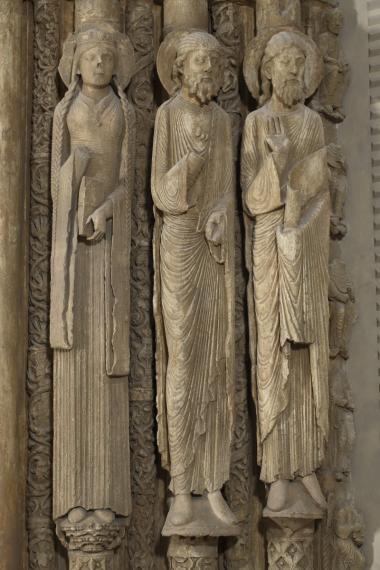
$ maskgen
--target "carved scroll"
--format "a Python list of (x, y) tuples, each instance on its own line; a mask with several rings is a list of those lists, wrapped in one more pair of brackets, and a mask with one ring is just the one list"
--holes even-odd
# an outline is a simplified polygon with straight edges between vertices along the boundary
[(131, 384), (130, 425), (132, 504), (132, 518), (128, 533), (128, 555), (132, 568), (151, 570), (156, 569), (156, 546), (155, 521), (157, 486), (157, 471), (155, 465), (154, 415), (154, 377), (153, 320), (151, 299), (153, 286), (152, 265), (152, 251), (153, 211), (150, 190), (150, 169), (151, 143), (154, 117), (153, 78), (154, 55), (153, 50), (153, 0), (131, 0), (128, 7), (126, 24), (128, 34), (133, 44), (136, 60), (136, 71), (128, 90), (128, 96), (136, 110), (136, 147), (135, 186), (132, 205), (131, 295), (132, 318), (131, 343)]
[(52, 441), (52, 378), (51, 355), (49, 347), (49, 280), (51, 213), (50, 190), (50, 158), (52, 122), (54, 109), (58, 101), (56, 78), (59, 56), (60, 0), (34, 0), (34, 81), (32, 121), (30, 227), (29, 349), (27, 383), (29, 398), (29, 460), (27, 502), (27, 522), (29, 541), (29, 570), (54, 570), (56, 566), (52, 514), (52, 480), (51, 463)]
[(314, 562), (316, 570), (328, 568), (359, 570), (364, 567), (364, 559), (361, 549), (363, 538), (363, 520), (356, 508), (351, 480), (351, 456), (355, 438), (354, 415), (354, 404), (347, 373), (346, 362), (349, 357), (349, 343), (352, 327), (357, 317), (354, 292), (349, 277), (350, 268), (342, 261), (342, 250), (347, 230), (344, 207), (348, 189), (347, 182), (347, 165), (341, 148), (338, 143), (338, 132), (336, 124), (342, 122), (345, 117), (342, 106), (349, 70), (340, 45), (340, 35), (343, 19), (338, 0), (329, 1), (313, 0), (307, 4), (304, 16), (306, 27), (321, 49), (325, 62), (324, 77), (320, 87), (310, 104), (323, 118), (328, 153), (329, 183), (331, 200), (329, 286), (330, 324), (329, 338), (330, 352), (329, 382), (330, 402), (330, 434), (326, 459), (319, 477), (328, 500), (327, 515), (318, 527), (315, 539)]

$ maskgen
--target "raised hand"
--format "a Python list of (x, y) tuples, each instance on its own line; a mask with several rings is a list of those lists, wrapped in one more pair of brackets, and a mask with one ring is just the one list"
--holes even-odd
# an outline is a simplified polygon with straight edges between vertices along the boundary
[(271, 152), (277, 154), (283, 155), (287, 159), (289, 155), (291, 148), (291, 143), (284, 132), (280, 117), (269, 117), (267, 123), (267, 132), (266, 141)]

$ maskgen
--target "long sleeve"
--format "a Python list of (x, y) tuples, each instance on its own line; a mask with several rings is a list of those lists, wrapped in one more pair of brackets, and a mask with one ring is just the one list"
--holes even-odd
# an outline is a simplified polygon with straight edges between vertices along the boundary
[(270, 212), (282, 206), (280, 181), (273, 158), (269, 151), (264, 156), (260, 156), (259, 143), (259, 135), (262, 139), (263, 133), (258, 133), (258, 128), (256, 114), (252, 113), (247, 119), (244, 130), (242, 151), (241, 182), (243, 190), (243, 200), (244, 208), (250, 216)]
[(152, 192), (153, 200), (157, 208), (163, 212), (174, 214), (181, 214), (186, 212), (189, 208), (187, 201), (187, 196), (188, 162), (190, 158), (190, 153), (188, 153), (179, 160), (174, 166), (170, 167), (170, 152), (169, 111), (164, 103), (158, 111), (155, 126), (155, 132), (153, 149), (152, 172)]

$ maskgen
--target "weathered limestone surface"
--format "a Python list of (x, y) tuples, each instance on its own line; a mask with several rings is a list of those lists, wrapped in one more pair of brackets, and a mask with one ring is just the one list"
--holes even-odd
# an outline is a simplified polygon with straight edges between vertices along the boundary
[[(359, 318), (353, 330), (347, 367), (355, 405), (356, 442), (353, 455), (352, 476), (358, 507), (363, 512), (364, 524), (364, 550), (368, 568), (375, 570), (380, 569), (380, 523), (379, 518), (380, 488), (378, 482), (380, 467), (379, 442), (380, 433), (379, 412), (378, 332), (379, 314), (376, 310), (379, 292), (376, 288), (375, 271), (378, 267), (375, 256), (378, 251), (378, 231), (373, 225), (379, 218), (374, 209), (380, 203), (377, 197), (378, 185), (375, 178), (371, 180), (371, 170), (374, 177), (378, 174), (376, 164), (371, 164), (371, 158), (376, 159), (375, 147), (379, 140), (375, 130), (378, 126), (376, 98), (371, 101), (372, 113), (370, 117), (369, 76), (369, 50), (372, 49), (371, 64), (375, 66), (378, 28), (376, 21), (380, 1), (366, 2), (360, 0), (352, 0), (340, 3), (345, 20), (342, 36), (343, 47), (351, 69), (350, 83), (344, 102), (344, 108), (347, 116), (339, 131), (339, 141), (345, 153), (348, 167), (348, 180), (350, 188), (347, 199), (346, 216), (349, 230), (344, 245), (343, 252), (354, 286), (356, 299), (359, 310)], [(370, 88), (372, 96), (376, 96), (377, 88), (372, 80)]]
[(0, 189), (1, 202), (0, 215), (0, 368), (0, 496), (1, 503), (0, 516), (0, 569), (5, 570), (22, 570), (25, 560), (25, 496), (26, 462), (25, 386), (27, 303), (26, 277), (27, 273), (27, 257), (26, 250), (28, 226), (26, 192), (27, 148), (26, 133), (27, 118), (26, 101), (28, 77), (26, 62), (27, 32), (27, 9), (23, 0), (3, 0), (0, 6), (0, 162), (1, 166)]

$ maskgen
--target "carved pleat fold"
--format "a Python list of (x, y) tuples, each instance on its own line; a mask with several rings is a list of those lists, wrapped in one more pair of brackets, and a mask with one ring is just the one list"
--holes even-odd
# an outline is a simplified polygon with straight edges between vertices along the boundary
[(105, 278), (106, 256), (110, 255), (110, 231), (106, 240), (96, 245), (78, 244), (75, 295), (77, 301), (74, 316), (74, 336), (76, 343), (71, 351), (55, 350), (54, 358), (54, 518), (62, 516), (74, 507), (81, 506), (86, 509), (109, 508), (119, 514), (127, 515), (130, 509), (129, 468), (129, 436), (128, 385), (126, 378), (109, 378), (106, 372), (106, 285)]

